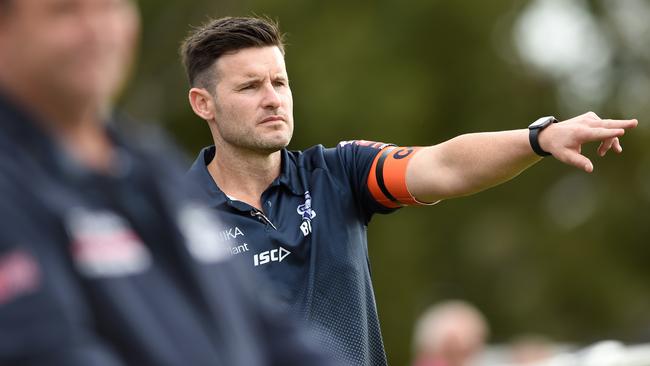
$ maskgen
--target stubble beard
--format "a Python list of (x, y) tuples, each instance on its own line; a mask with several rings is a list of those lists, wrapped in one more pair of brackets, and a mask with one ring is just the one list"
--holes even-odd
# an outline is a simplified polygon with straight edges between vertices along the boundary
[(280, 138), (273, 136), (267, 136), (257, 133), (253, 130), (226, 131), (222, 129), (221, 136), (223, 142), (239, 150), (251, 151), (260, 154), (268, 155), (276, 152), (286, 147), (290, 142), (292, 135), (292, 129), (290, 125), (286, 126), (289, 127), (288, 136)]

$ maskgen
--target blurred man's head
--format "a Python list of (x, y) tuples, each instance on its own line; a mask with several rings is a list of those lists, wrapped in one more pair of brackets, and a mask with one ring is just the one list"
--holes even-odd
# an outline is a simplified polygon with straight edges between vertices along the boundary
[(136, 6), (132, 0), (0, 0), (0, 87), (22, 99), (33, 100), (49, 100), (60, 103), (102, 103), (112, 97), (123, 83), (127, 69), (131, 63), (139, 31), (139, 18)]
[(293, 130), (293, 102), (286, 69), (282, 36), (276, 24), (269, 20), (256, 18), (222, 18), (208, 23), (194, 30), (184, 42), (181, 48), (182, 57), (191, 86), (189, 97), (194, 112), (208, 122), (216, 145), (263, 154), (273, 153), (286, 146), (290, 141)]
[(478, 310), (469, 304), (462, 301), (446, 301), (428, 309), (417, 322), (414, 336), (415, 366), (466, 366), (473, 360), (482, 349), (488, 334), (488, 327), (486, 321)]

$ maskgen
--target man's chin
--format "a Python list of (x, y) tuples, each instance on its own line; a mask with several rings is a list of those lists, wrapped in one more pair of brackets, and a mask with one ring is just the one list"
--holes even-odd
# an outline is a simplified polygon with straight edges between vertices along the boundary
[(104, 68), (97, 68), (90, 70), (84, 70), (76, 72), (69, 72), (67, 78), (63, 72), (59, 83), (66, 87), (70, 90), (77, 93), (81, 96), (85, 96), (91, 98), (101, 98), (105, 99), (114, 95), (120, 88), (124, 79), (117, 74), (112, 70)]
[(266, 144), (259, 146), (258, 146), (257, 150), (262, 153), (267, 154), (271, 154), (279, 151), (287, 147), (289, 143), (290, 142), (285, 142), (287, 143)]
[(290, 137), (283, 136), (281, 137), (272, 139), (268, 139), (261, 141), (257, 141), (254, 147), (256, 151), (266, 154), (271, 154), (281, 150), (287, 147), (290, 141)]
[(58, 97), (66, 97), (74, 99), (76, 103), (80, 104), (95, 103), (100, 104), (104, 103), (112, 97), (115, 91), (115, 87), (112, 85), (107, 86), (107, 85), (88, 83), (60, 83), (54, 90), (58, 92)]

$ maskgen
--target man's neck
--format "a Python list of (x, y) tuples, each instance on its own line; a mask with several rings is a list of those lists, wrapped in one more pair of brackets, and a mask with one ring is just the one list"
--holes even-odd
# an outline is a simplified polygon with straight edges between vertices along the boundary
[(56, 129), (55, 134), (66, 150), (78, 161), (83, 165), (93, 170), (107, 174), (110, 174), (115, 168), (114, 146), (101, 120), (99, 115), (92, 114), (84, 116), (80, 116), (72, 122), (60, 127)]
[(66, 97), (63, 92), (59, 95), (42, 95), (38, 93), (21, 93), (19, 89), (13, 94), (17, 102), (30, 109), (40, 126), (58, 141), (65, 150), (75, 159), (87, 168), (109, 174), (114, 169), (114, 152), (113, 145), (102, 122), (101, 107), (91, 100), (83, 100)]
[(262, 154), (249, 151), (244, 151), (220, 147), (217, 144), (215, 156), (212, 161), (208, 164), (208, 171), (219, 188), (227, 195), (241, 201), (245, 202), (258, 209), (262, 210), (261, 199), (261, 195), (276, 178), (280, 175), (281, 163), (281, 150), (270, 154)]

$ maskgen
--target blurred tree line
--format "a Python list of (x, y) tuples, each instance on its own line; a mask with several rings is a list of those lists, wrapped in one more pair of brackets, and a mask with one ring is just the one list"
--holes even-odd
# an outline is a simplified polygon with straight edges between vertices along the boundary
[[(143, 22), (141, 53), (132, 81), (120, 100), (123, 107), (137, 118), (161, 122), (193, 158), (200, 148), (212, 142), (206, 125), (191, 113), (187, 100), (187, 84), (176, 50), (191, 25), (197, 25), (212, 17), (259, 14), (278, 19), (287, 35), (287, 64), (293, 92), (296, 129), (290, 149), (302, 149), (318, 143), (331, 147), (341, 140), (361, 138), (410, 145), (431, 145), (467, 132), (523, 128), (539, 116), (554, 115), (563, 120), (586, 110), (578, 99), (575, 103), (559, 90), (562, 79), (530, 67), (515, 50), (515, 25), (530, 1), (500, 0), (473, 2), (431, 0), (379, 1), (195, 0), (191, 2), (140, 0)], [(590, 108), (603, 117), (637, 117), (642, 125), (623, 139), (624, 155), (597, 158), (594, 145), (586, 146), (587, 155), (595, 161), (595, 172), (590, 176), (548, 158), (513, 181), (477, 195), (443, 202), (433, 207), (403, 209), (394, 215), (374, 217), (369, 230), (370, 255), (381, 322), (390, 363), (403, 366), (410, 361), (410, 340), (413, 321), (426, 306), (441, 299), (460, 298), (476, 304), (486, 315), (492, 328), (492, 342), (504, 342), (521, 333), (539, 333), (560, 341), (583, 344), (606, 337), (633, 342), (650, 341), (650, 275), (648, 237), (650, 233), (650, 154), (642, 148), (650, 133), (648, 95), (632, 95), (641, 102), (632, 107), (621, 102), (616, 82), (611, 93)], [(608, 33), (609, 44), (614, 46), (615, 81), (626, 77), (629, 63), (650, 70), (650, 60), (636, 55), (639, 46), (626, 44), (610, 21), (606, 1), (581, 2)], [(650, 84), (642, 84), (638, 91), (649, 90)]]

